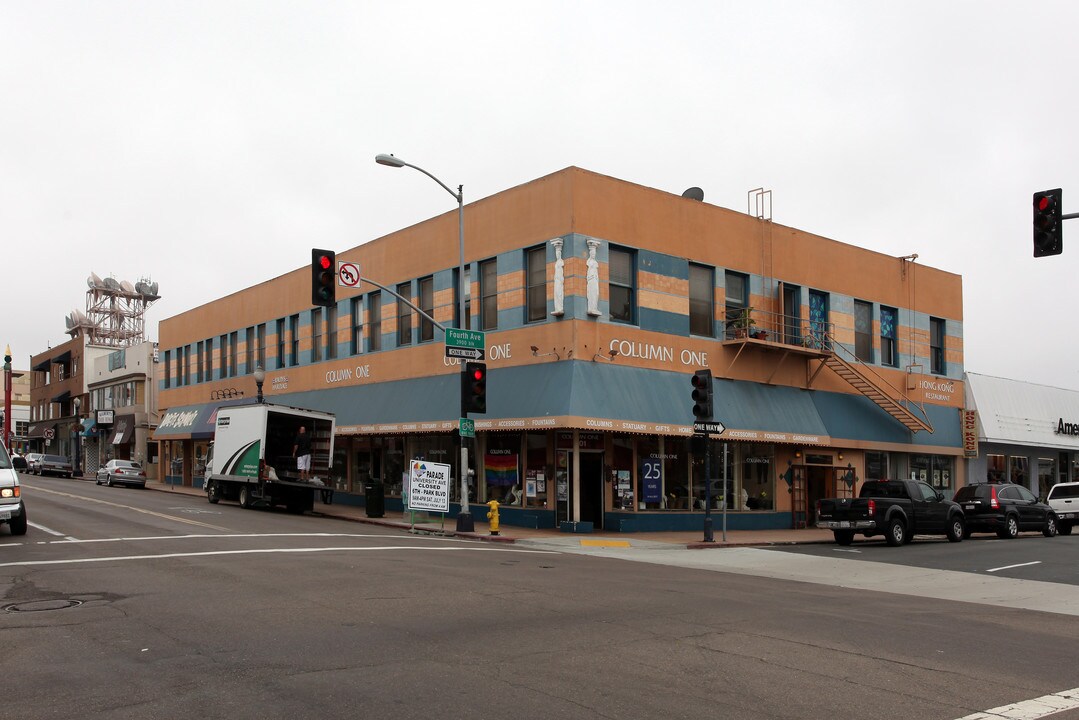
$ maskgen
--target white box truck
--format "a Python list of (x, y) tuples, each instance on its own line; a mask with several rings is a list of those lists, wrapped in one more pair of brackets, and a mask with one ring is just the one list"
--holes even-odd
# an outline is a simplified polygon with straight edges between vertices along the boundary
[[(317, 495), (325, 502), (332, 502), (332, 486), (329, 481), (329, 472), (332, 465), (335, 424), (335, 417), (332, 413), (265, 403), (222, 407), (217, 412), (214, 437), (206, 464), (205, 486), (209, 503), (218, 503), (221, 499), (236, 500), (246, 509), (257, 505), (286, 507), (290, 512), (299, 513), (312, 510)], [(310, 435), (312, 459), (308, 480), (301, 480), (293, 450), (301, 426)]]

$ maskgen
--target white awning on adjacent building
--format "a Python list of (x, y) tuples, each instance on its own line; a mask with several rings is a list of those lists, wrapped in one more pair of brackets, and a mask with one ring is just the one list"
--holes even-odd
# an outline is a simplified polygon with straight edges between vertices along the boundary
[(977, 411), (979, 442), (1010, 444), (1079, 451), (1079, 391), (966, 372), (966, 409)]

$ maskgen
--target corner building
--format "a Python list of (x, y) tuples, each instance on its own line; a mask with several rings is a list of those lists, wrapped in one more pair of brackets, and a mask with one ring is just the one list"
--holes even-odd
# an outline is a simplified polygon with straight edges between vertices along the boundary
[[(863, 479), (925, 476), (949, 495), (965, 472), (960, 418), (964, 398), (961, 277), (716, 206), (571, 167), (465, 206), (466, 327), (486, 332), (488, 411), (475, 418), (473, 513), (486, 513), (485, 501), (500, 500), (503, 523), (543, 528), (577, 520), (579, 527), (630, 532), (700, 529), (707, 500), (733, 530), (812, 526), (816, 498), (856, 494)], [(365, 283), (354, 289), (338, 286), (336, 308), (312, 308), (310, 271), (304, 267), (161, 322), (160, 439), (169, 482), (196, 485), (218, 406), (254, 398), (256, 365), (266, 369), (265, 395), (276, 402), (333, 411), (339, 418), (331, 479), (339, 502), (363, 504), (365, 483), (384, 483), (387, 509), (398, 509), (410, 458), (450, 464), (454, 476), (451, 515), (458, 511), (460, 364), (445, 357), (444, 334), (388, 293)], [(458, 214), (455, 210), (341, 253), (336, 259), (357, 264), (363, 275), (405, 296), (445, 326), (458, 326)], [(728, 429), (702, 446), (692, 441), (691, 375), (709, 368), (715, 377), (715, 418)]]

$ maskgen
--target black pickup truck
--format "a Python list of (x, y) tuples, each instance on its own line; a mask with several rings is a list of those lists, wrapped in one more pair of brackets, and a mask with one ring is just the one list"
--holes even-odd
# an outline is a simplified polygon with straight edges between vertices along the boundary
[(961, 507), (924, 482), (912, 480), (865, 481), (857, 498), (833, 498), (819, 500), (816, 505), (817, 528), (832, 529), (838, 545), (850, 545), (855, 535), (860, 533), (866, 537), (883, 535), (890, 546), (897, 546), (910, 542), (915, 534), (944, 535), (953, 543), (963, 540), (965, 522)]

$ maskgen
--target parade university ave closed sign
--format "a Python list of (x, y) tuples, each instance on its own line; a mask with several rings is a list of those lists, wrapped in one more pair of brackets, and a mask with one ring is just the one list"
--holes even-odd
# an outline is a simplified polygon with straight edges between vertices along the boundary
[(408, 497), (408, 506), (409, 510), (421, 511), (448, 512), (449, 504), (450, 465), (446, 464), (434, 463), (423, 460), (412, 460), (410, 467)]

